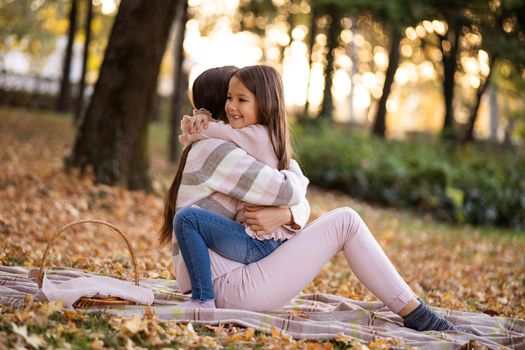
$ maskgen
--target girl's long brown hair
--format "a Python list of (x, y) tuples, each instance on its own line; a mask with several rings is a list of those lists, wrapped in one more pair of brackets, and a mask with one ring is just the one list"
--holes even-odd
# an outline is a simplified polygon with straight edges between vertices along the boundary
[[(226, 66), (208, 69), (197, 77), (192, 86), (192, 97), (194, 108), (204, 108), (211, 112), (212, 116), (216, 119), (226, 121), (226, 117), (224, 109), (227, 96), (229, 81), (238, 68), (233, 66)], [(159, 238), (161, 245), (165, 245), (171, 241), (173, 229), (173, 219), (176, 212), (176, 207), (177, 197), (181, 182), (184, 168), (187, 160), (188, 154), (191, 149), (191, 144), (183, 150), (176, 174), (164, 201), (163, 224), (159, 232)]]
[(278, 169), (283, 170), (289, 167), (290, 160), (293, 155), (293, 150), (291, 144), (286, 115), (284, 96), (284, 91), (281, 77), (277, 70), (272, 67), (264, 65), (254, 65), (241, 68), (233, 74), (245, 85), (247, 89), (255, 95), (259, 111), (259, 118), (258, 123), (268, 127), (271, 142), (278, 160)]

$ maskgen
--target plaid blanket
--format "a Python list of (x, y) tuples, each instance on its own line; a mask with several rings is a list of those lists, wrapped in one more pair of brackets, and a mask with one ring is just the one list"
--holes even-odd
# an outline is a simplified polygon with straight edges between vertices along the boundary
[[(265, 332), (271, 332), (272, 327), (297, 339), (329, 339), (341, 335), (366, 343), (380, 339), (400, 338), (406, 346), (415, 346), (427, 349), (453, 349), (470, 348), (467, 344), (477, 343), (491, 349), (525, 349), (525, 320), (502, 317), (493, 317), (481, 313), (463, 312), (437, 308), (433, 308), (459, 327), (462, 331), (430, 332), (419, 332), (403, 327), (401, 318), (387, 309), (381, 302), (370, 302), (358, 301), (334, 295), (322, 294), (300, 294), (282, 309), (265, 313), (228, 309), (205, 309), (187, 310), (176, 306), (179, 302), (188, 300), (188, 296), (181, 293), (176, 289), (174, 280), (158, 279), (142, 279), (141, 285), (154, 291), (155, 298), (153, 309), (161, 320), (173, 320), (183, 322), (193, 322), (212, 325), (225, 324), (234, 324)], [(23, 306), (25, 294), (34, 295), (38, 289), (36, 283), (27, 277), (28, 267), (18, 267), (0, 266), (0, 304), (7, 304), (17, 308)], [(94, 274), (74, 269), (56, 269), (47, 272), (48, 278), (55, 283), (82, 276), (89, 276)], [(143, 306), (123, 306), (114, 308), (92, 309), (85, 312), (103, 312), (131, 317), (136, 314), (144, 314)]]

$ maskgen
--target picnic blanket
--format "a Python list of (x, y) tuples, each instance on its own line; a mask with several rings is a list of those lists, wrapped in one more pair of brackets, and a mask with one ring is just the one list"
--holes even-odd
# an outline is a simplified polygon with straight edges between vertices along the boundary
[[(403, 327), (402, 318), (390, 311), (380, 302), (360, 301), (329, 294), (302, 294), (293, 299), (283, 309), (264, 313), (229, 309), (184, 309), (177, 307), (178, 303), (188, 300), (188, 296), (176, 289), (174, 280), (162, 279), (141, 279), (141, 286), (151, 289), (154, 294), (153, 310), (161, 320), (199, 323), (212, 325), (225, 324), (234, 324), (265, 332), (271, 332), (272, 327), (297, 339), (330, 339), (342, 334), (366, 344), (379, 339), (400, 338), (406, 346), (415, 346), (425, 349), (454, 349), (469, 348), (466, 344), (477, 343), (491, 349), (525, 349), (525, 319), (494, 317), (480, 313), (464, 312), (438, 308), (433, 308), (459, 327), (461, 331), (434, 332), (419, 332)], [(7, 304), (16, 307), (23, 307), (25, 295), (34, 295), (38, 290), (37, 283), (27, 277), (28, 267), (0, 266), (0, 304)], [(46, 272), (51, 281), (58, 283), (79, 277), (98, 276), (95, 274), (75, 269), (54, 269)], [(142, 315), (145, 311), (144, 306), (121, 306), (107, 309), (92, 309), (85, 312), (102, 312), (131, 317), (137, 314)]]

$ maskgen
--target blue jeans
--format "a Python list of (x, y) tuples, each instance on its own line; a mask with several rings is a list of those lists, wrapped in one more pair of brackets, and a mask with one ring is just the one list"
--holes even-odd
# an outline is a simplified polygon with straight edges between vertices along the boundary
[(211, 268), (208, 248), (229, 259), (246, 264), (258, 261), (272, 252), (281, 245), (283, 241), (270, 240), (259, 240), (248, 236), (245, 232), (245, 227), (238, 222), (213, 212), (204, 209), (187, 207), (177, 211), (173, 225), (178, 244), (189, 274), (192, 287), (192, 300), (203, 301), (214, 299), (214, 295), (211, 274)]

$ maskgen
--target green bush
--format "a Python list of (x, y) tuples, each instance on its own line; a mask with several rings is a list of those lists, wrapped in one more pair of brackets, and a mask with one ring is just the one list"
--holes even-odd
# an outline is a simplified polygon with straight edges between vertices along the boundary
[(341, 190), (353, 196), (392, 206), (418, 209), (430, 212), (439, 218), (482, 225), (498, 225), (519, 228), (525, 228), (525, 156), (496, 145), (470, 145), (466, 147), (454, 147), (440, 143), (438, 139), (431, 141), (409, 141), (381, 140), (361, 134), (320, 125), (303, 129), (295, 125), (295, 150), (305, 172), (312, 184), (325, 188)]

